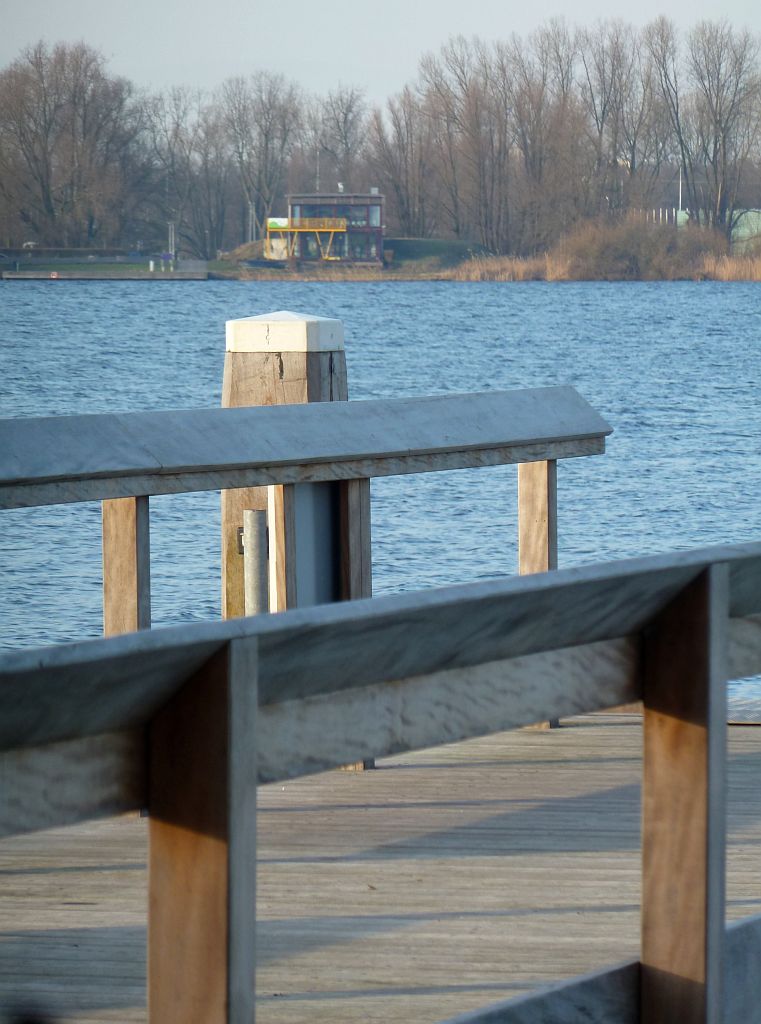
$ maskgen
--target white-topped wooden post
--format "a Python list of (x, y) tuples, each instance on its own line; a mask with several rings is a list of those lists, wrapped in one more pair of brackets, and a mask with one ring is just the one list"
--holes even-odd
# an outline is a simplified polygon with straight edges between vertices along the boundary
[[(294, 606), (370, 596), (369, 479), (323, 484), (299, 484), (222, 491), (222, 587), (223, 617), (244, 615), (244, 561), (239, 541), (244, 509), (269, 510), (270, 611), (277, 611)], [(347, 386), (343, 326), (340, 320), (281, 311), (227, 322), (222, 406), (275, 405), (347, 400)]]

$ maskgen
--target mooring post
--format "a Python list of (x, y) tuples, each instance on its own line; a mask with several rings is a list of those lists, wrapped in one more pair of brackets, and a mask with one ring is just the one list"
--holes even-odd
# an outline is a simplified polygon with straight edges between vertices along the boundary
[[(293, 404), (347, 399), (347, 384), (342, 321), (282, 311), (227, 321), (222, 406), (228, 407)], [(244, 509), (267, 510), (267, 487), (222, 491), (222, 610), (224, 618), (242, 616), (245, 612), (244, 589), (244, 560), (240, 541)], [(271, 542), (283, 541), (287, 509), (282, 508), (292, 499), (288, 488), (278, 487), (280, 509), (276, 520), (269, 523)], [(275, 604), (269, 602), (272, 611), (296, 604), (295, 594), (285, 594), (281, 585)]]
[[(245, 510), (267, 511), (268, 543), (269, 612), (276, 612), (295, 607), (371, 596), (370, 479), (318, 483), (301, 483), (222, 491), (222, 608), (225, 619), (245, 615), (245, 571), (242, 538)], [(320, 401), (346, 401), (348, 393), (342, 321), (282, 311), (230, 321), (226, 323), (226, 347), (222, 403), (223, 407), (292, 404)], [(350, 767), (373, 767), (372, 759)]]
[[(269, 507), (269, 610), (273, 612), (297, 606), (371, 596), (370, 484), (368, 478), (314, 484), (304, 483), (222, 491), (222, 516), (223, 615), (227, 618), (244, 615), (244, 560), (241, 539), (244, 509), (263, 511)], [(348, 398), (342, 321), (333, 319), (281, 312), (228, 321), (222, 406), (274, 405), (343, 400)]]

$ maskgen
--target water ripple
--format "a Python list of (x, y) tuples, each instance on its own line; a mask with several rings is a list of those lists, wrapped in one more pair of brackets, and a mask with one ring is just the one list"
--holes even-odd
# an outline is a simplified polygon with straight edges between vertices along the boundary
[[(20, 416), (219, 405), (221, 391), (225, 320), (285, 308), (344, 320), (351, 398), (360, 399), (572, 383), (615, 427), (606, 457), (563, 462), (559, 474), (559, 544), (562, 565), (710, 544), (759, 539), (758, 497), (761, 492), (761, 442), (759, 284), (520, 284), (219, 282), (146, 284), (87, 282), (0, 284), (0, 416)], [(506, 468), (374, 481), (373, 486), (373, 546), (375, 591), (385, 593), (513, 573), (517, 560), (515, 470)], [(0, 601), (0, 645), (19, 646), (97, 635), (100, 624), (100, 530), (97, 504), (4, 512), (0, 551), (5, 583)], [(219, 508), (216, 494), (166, 496), (152, 500), (153, 613), (158, 625), (219, 615)]]

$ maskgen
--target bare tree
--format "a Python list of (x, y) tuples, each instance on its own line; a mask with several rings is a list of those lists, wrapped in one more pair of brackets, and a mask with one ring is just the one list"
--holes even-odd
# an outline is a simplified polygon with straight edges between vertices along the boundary
[(668, 165), (674, 153), (668, 112), (657, 83), (654, 63), (648, 49), (643, 45), (641, 35), (627, 25), (623, 45), (622, 73), (617, 98), (620, 127), (620, 151), (618, 155), (618, 167), (623, 182), (620, 194), (620, 208), (628, 209), (652, 205), (652, 199), (659, 185), (663, 168)]
[(422, 58), (420, 66), (423, 95), (423, 109), (431, 124), (431, 130), (435, 143), (436, 172), (440, 185), (441, 212), (446, 219), (446, 228), (457, 238), (467, 238), (469, 233), (467, 203), (462, 156), (464, 133), (464, 118), (462, 108), (462, 82), (457, 70), (462, 65), (461, 52), (467, 45), (462, 38), (446, 47), (439, 58), (429, 54)]
[(174, 222), (181, 249), (208, 260), (224, 245), (228, 208), (231, 201), (234, 161), (222, 107), (199, 91), (180, 87), (150, 101), (148, 120), (156, 171), (155, 204), (159, 217), (155, 233), (160, 237), (168, 222)]
[(517, 149), (520, 156), (520, 175), (515, 174), (515, 247), (522, 252), (542, 251), (576, 220), (587, 203), (582, 183), (589, 180), (589, 170), (579, 171), (581, 141), (587, 135), (578, 99), (564, 87), (568, 79), (557, 75), (558, 64), (542, 32), (531, 35), (527, 42), (515, 35), (505, 49), (505, 59), (510, 65), (510, 107)]
[(621, 22), (601, 22), (591, 29), (582, 29), (577, 38), (582, 72), (581, 81), (581, 96), (592, 126), (596, 161), (595, 172), (597, 187), (596, 205), (599, 212), (607, 212), (610, 205), (610, 195), (617, 192), (618, 175), (617, 171), (622, 139), (622, 94), (625, 87), (627, 57), (624, 45), (624, 28)]
[(136, 141), (142, 127), (140, 107), (127, 80), (107, 76), (103, 56), (82, 43), (52, 47), (42, 43), (28, 49), (0, 74), (0, 177), (6, 200), (13, 204), (22, 224), (41, 241), (54, 245), (80, 246), (109, 241), (119, 229), (126, 194), (133, 179), (141, 177)]
[(174, 222), (181, 237), (192, 202), (194, 154), (197, 142), (200, 109), (203, 102), (201, 91), (178, 87), (147, 101), (147, 119), (157, 177), (154, 201), (157, 212), (156, 234), (159, 238), (165, 234), (168, 222)]
[(388, 100), (385, 114), (379, 109), (373, 111), (370, 123), (370, 134), (372, 153), (371, 165), (389, 200), (390, 215), (395, 216), (400, 232), (407, 237), (428, 237), (435, 228), (435, 182), (433, 176), (433, 142), (430, 119), (425, 116), (418, 96), (407, 85), (399, 95)]
[(735, 30), (725, 22), (699, 22), (687, 37), (688, 73), (695, 92), (694, 102), (696, 157), (703, 169), (706, 185), (702, 207), (707, 223), (723, 229), (730, 238), (735, 223), (737, 196), (750, 154), (759, 131), (759, 100), (761, 96), (761, 82), (758, 65), (759, 45), (747, 30)]
[(233, 166), (228, 138), (225, 129), (221, 110), (215, 102), (204, 107), (201, 114), (196, 151), (196, 166), (193, 211), (193, 221), (197, 245), (206, 259), (212, 259), (225, 244), (228, 221), (228, 209), (234, 196), (233, 183)]
[(684, 56), (674, 25), (661, 17), (647, 28), (646, 37), (675, 138), (691, 216), (700, 223), (720, 228), (730, 237), (737, 217), (737, 198), (749, 158), (758, 137), (760, 88), (759, 77), (759, 43), (746, 30), (736, 31), (725, 22), (701, 22), (688, 34)]
[[(357, 171), (367, 143), (367, 131), (368, 117), (363, 91), (357, 88), (340, 84), (338, 88), (319, 102), (319, 140), (320, 152), (326, 156), (329, 169), (328, 178), (333, 179), (349, 192), (358, 189)], [(328, 184), (328, 190), (336, 186)]]
[(479, 45), (478, 58), (484, 96), (484, 114), (481, 130), (482, 169), (481, 174), (483, 213), (481, 220), (481, 241), (491, 251), (498, 253), (511, 252), (513, 243), (511, 209), (512, 155), (515, 139), (510, 107), (511, 69), (499, 47), (486, 48)]
[(226, 125), (245, 196), (254, 214), (254, 237), (262, 237), (266, 223), (275, 203), (281, 196), (287, 176), (288, 161), (296, 142), (303, 116), (303, 102), (299, 89), (281, 76), (267, 72), (259, 72), (248, 79), (239, 77), (228, 80), (222, 88), (221, 100)]

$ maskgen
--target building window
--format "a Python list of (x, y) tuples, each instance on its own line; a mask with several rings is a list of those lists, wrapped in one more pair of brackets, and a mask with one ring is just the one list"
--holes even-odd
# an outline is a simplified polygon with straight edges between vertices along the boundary
[(363, 227), (367, 226), (368, 220), (368, 212), (366, 206), (357, 206), (351, 208), (351, 212), (349, 220), (349, 225), (357, 227)]
[(380, 205), (369, 205), (369, 223), (371, 227), (381, 227), (381, 209)]

